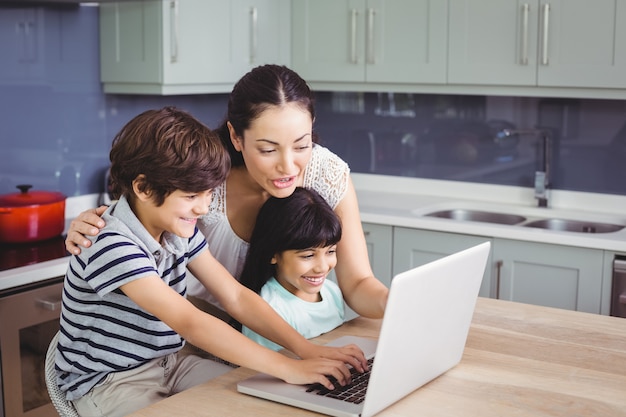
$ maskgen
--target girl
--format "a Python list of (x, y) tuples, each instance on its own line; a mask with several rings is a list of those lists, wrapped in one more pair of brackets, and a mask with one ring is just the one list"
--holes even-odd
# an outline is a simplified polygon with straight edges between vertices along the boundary
[[(251, 237), (250, 246), (241, 276), (241, 283), (262, 296), (282, 318), (306, 338), (316, 337), (342, 324), (344, 320), (344, 309), (341, 291), (335, 283), (326, 279), (329, 273), (337, 264), (336, 249), (342, 233), (340, 220), (323, 198), (315, 191), (297, 187), (290, 196), (283, 198), (269, 197), (259, 212)], [(242, 330), (246, 336), (271, 349), (278, 350), (283, 348), (244, 326)]]

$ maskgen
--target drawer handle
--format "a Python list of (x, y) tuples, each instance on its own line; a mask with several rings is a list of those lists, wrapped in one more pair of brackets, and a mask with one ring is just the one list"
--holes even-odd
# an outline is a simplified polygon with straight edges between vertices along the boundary
[(55, 311), (59, 310), (62, 304), (62, 301), (57, 299), (53, 300), (47, 299), (37, 299), (36, 302), (37, 306), (50, 311)]
[(621, 304), (626, 304), (626, 294), (620, 294), (618, 298), (618, 302)]

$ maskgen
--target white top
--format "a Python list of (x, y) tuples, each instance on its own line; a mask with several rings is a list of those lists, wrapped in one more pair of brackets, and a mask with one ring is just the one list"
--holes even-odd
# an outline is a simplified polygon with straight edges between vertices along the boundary
[[(320, 293), (322, 299), (318, 302), (309, 302), (301, 299), (284, 288), (275, 278), (271, 278), (262, 288), (260, 294), (285, 321), (307, 339), (319, 336), (341, 325), (344, 321), (344, 310), (342, 293), (337, 285), (333, 281), (325, 280)], [(282, 347), (243, 326), (242, 333), (256, 342), (273, 350), (280, 350)]]
[[(221, 183), (214, 191), (208, 213), (199, 220), (197, 227), (205, 236), (209, 245), (209, 249), (213, 255), (235, 278), (239, 279), (248, 249), (249, 243), (240, 238), (233, 230), (227, 218), (226, 197), (226, 183)], [(312, 155), (304, 174), (303, 187), (317, 191), (334, 210), (347, 191), (349, 176), (349, 167), (344, 161), (325, 147), (315, 144), (312, 150)], [(189, 274), (188, 285), (188, 295), (195, 296), (218, 306), (219, 304), (205, 289), (196, 278)]]

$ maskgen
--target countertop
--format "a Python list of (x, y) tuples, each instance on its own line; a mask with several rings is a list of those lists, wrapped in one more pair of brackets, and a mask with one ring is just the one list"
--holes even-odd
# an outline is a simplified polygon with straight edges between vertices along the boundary
[[(464, 354), (460, 364), (438, 378), (381, 412), (380, 416), (500, 417), (504, 416), (531, 417), (552, 416), (570, 417), (581, 416), (626, 417), (626, 319), (530, 305), (494, 299), (479, 298), (476, 307)], [(236, 382), (252, 375), (254, 371), (244, 368), (238, 368), (220, 377), (175, 395), (131, 415), (135, 417), (168, 417), (177, 415), (196, 416), (313, 416), (318, 414), (245, 395), (237, 392)], [(381, 320), (357, 318), (314, 340), (324, 343), (341, 335), (357, 335), (377, 337)]]
[(442, 210), (467, 209), (522, 215), (529, 220), (549, 218), (567, 219), (626, 225), (626, 197), (599, 194), (551, 191), (550, 208), (537, 208), (531, 189), (469, 183), (357, 174), (352, 174), (359, 202), (361, 221), (378, 224), (489, 237), (512, 239), (597, 249), (626, 253), (626, 228), (614, 233), (580, 233), (532, 228), (519, 225), (508, 225), (471, 221), (464, 221), (424, 216), (428, 213)]
[[(626, 228), (614, 233), (578, 233), (554, 231), (488, 223), (452, 220), (423, 216), (434, 211), (459, 208), (474, 209), (524, 215), (530, 218), (564, 218), (622, 224), (626, 226), (626, 196), (570, 192), (555, 190), (550, 191), (548, 208), (536, 208), (532, 189), (455, 181), (446, 181), (366, 174), (351, 174), (359, 201), (360, 215), (363, 222), (497, 238), (504, 238), (605, 250), (626, 253)], [(0, 272), (0, 290), (65, 274), (68, 259), (64, 258)], [(66, 232), (71, 220), (84, 210), (97, 206), (99, 194), (67, 198), (66, 209)]]

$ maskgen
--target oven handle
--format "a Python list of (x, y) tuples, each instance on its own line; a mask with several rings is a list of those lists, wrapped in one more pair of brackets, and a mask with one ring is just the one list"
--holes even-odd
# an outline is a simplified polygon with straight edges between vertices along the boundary
[(55, 311), (59, 310), (62, 304), (62, 300), (58, 299), (37, 299), (35, 304), (42, 308), (51, 311)]

